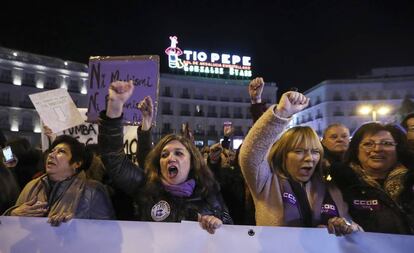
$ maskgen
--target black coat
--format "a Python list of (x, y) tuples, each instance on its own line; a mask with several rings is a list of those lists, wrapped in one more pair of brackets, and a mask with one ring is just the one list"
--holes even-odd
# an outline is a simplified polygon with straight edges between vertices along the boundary
[[(394, 201), (384, 190), (370, 186), (365, 182), (347, 165), (340, 163), (334, 163), (330, 169), (332, 178), (341, 191), (345, 200), (349, 206), (349, 212), (353, 220), (357, 223), (367, 232), (374, 232), (400, 234), (414, 234), (414, 223), (410, 216), (413, 217), (412, 208), (406, 208), (411, 205), (405, 201), (398, 200)], [(406, 191), (412, 191), (412, 184), (411, 187), (405, 187), (402, 195), (412, 195)]]
[[(98, 141), (102, 160), (111, 179), (114, 184), (123, 191), (135, 199), (135, 217), (137, 220), (148, 221), (157, 220), (152, 218), (151, 212), (162, 212), (169, 208), (169, 216), (165, 215), (164, 219), (158, 221), (180, 222), (182, 220), (196, 220), (198, 213), (205, 215), (213, 215), (220, 219), (225, 223), (232, 223), (232, 221), (219, 191), (210, 191), (207, 196), (201, 195), (196, 185), (193, 194), (189, 197), (182, 198), (173, 196), (162, 189), (161, 185), (150, 190), (145, 183), (146, 180), (143, 168), (136, 165), (125, 155), (123, 148), (123, 129), (121, 123), (122, 118), (112, 119), (107, 118), (104, 112), (101, 112), (100, 119)], [(138, 150), (141, 149), (140, 137), (138, 139)], [(156, 207), (164, 207), (159, 209)]]

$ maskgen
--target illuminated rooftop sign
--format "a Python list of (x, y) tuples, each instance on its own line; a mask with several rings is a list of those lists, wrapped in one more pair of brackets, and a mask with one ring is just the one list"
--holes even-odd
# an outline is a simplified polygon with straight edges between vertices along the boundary
[(168, 60), (169, 68), (181, 70), (188, 73), (203, 73), (207, 74), (231, 77), (252, 77), (251, 62), (251, 57), (247, 56), (232, 55), (224, 53), (220, 54), (215, 52), (209, 53), (201, 51), (189, 50), (182, 50), (177, 46), (178, 40), (176, 36), (170, 36), (171, 44), (165, 51), (168, 56)]

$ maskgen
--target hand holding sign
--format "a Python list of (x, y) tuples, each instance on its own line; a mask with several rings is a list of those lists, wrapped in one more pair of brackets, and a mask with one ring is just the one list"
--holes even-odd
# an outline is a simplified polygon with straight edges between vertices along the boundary
[(128, 82), (120, 81), (116, 81), (111, 83), (109, 89), (108, 106), (106, 114), (109, 118), (117, 118), (121, 116), (123, 110), (123, 106), (127, 100), (131, 97), (132, 93), (133, 93), (134, 87), (132, 80)]

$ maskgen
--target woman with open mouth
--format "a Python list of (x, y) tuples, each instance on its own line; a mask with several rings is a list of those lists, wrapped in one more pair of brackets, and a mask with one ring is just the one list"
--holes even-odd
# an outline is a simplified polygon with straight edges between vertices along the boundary
[[(136, 165), (125, 156), (123, 145), (122, 112), (124, 103), (131, 97), (134, 87), (132, 82), (117, 81), (110, 84), (107, 111), (101, 111), (98, 141), (101, 150), (102, 160), (115, 185), (134, 198), (135, 218), (141, 221), (181, 222), (182, 220), (199, 221), (202, 228), (212, 233), (223, 224), (231, 224), (232, 220), (229, 215), (220, 193), (218, 184), (215, 180), (202, 155), (191, 140), (185, 137), (173, 134), (163, 137), (149, 153), (146, 157), (144, 168)], [(149, 131), (151, 127), (153, 112), (152, 100), (147, 96), (139, 105), (143, 118), (138, 135)], [(141, 137), (138, 137), (138, 151), (141, 147)]]
[(8, 209), (4, 215), (33, 217), (49, 217), (48, 222), (53, 226), (59, 226), (62, 222), (66, 222), (73, 218), (94, 219), (113, 219), (115, 215), (111, 202), (104, 186), (99, 182), (94, 180), (88, 179), (85, 172), (91, 164), (92, 154), (86, 151), (84, 144), (79, 142), (76, 138), (66, 135), (61, 135), (56, 138), (51, 145), (45, 163), (45, 169), (46, 173), (37, 178), (32, 180), (25, 186), (16, 202), (15, 206)]
[(338, 185), (349, 205), (349, 211), (353, 219), (361, 225), (365, 231), (374, 232), (402, 234), (414, 234), (414, 191), (413, 154), (410, 154), (405, 134), (400, 128), (394, 125), (386, 125), (376, 122), (372, 122), (363, 125), (356, 131), (351, 141), (344, 163), (334, 163), (331, 169), (333, 181)]
[(307, 107), (309, 102), (308, 98), (298, 92), (291, 91), (282, 95), (279, 104), (271, 106), (256, 122), (246, 137), (241, 148), (239, 159), (243, 174), (252, 194), (256, 210), (256, 224), (262, 226), (320, 227), (327, 227), (329, 232), (338, 235), (348, 234), (361, 229), (358, 225), (349, 219), (346, 202), (344, 202), (340, 191), (331, 183), (324, 181), (321, 171), (321, 159), (323, 155), (323, 148), (315, 131), (309, 127), (294, 127), (281, 134), (293, 115)]

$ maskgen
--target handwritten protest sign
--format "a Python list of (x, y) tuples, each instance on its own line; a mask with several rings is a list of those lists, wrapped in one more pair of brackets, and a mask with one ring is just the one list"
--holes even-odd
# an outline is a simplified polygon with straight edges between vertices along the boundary
[[(62, 134), (69, 135), (79, 140), (78, 141), (87, 145), (90, 144), (98, 144), (98, 137), (99, 129), (98, 124), (94, 123), (84, 122), (84, 123), (67, 129), (61, 132), (55, 133), (55, 136), (64, 135)], [(129, 155), (133, 155), (137, 152), (138, 148), (137, 131), (138, 126), (130, 126), (126, 125), (128, 126), (124, 126), (124, 149), (125, 153)], [(44, 151), (48, 149), (50, 145), (53, 140), (49, 140), (47, 136), (44, 133), (42, 128), (41, 140), (42, 144), (42, 150)], [(87, 108), (78, 108), (79, 111), (83, 119), (86, 120), (87, 116), (86, 117)]]
[[(100, 111), (106, 109), (106, 105), (108, 93), (108, 89), (111, 82), (119, 80), (126, 81), (132, 80), (135, 87), (132, 97), (124, 104), (124, 124), (138, 124), (141, 120), (141, 114), (136, 105), (146, 96), (151, 96), (155, 107), (157, 106), (159, 79), (159, 56), (154, 55), (152, 56), (112, 56), (103, 57), (99, 56), (91, 57), (89, 61), (89, 84), (88, 89), (89, 99), (87, 117), (88, 122), (96, 122)], [(153, 112), (157, 112), (156, 107)], [(155, 121), (156, 115), (153, 116)]]
[(77, 109), (72, 99), (66, 89), (57, 89), (28, 95), (30, 98), (40, 117), (45, 124), (55, 133), (56, 133), (83, 123), (84, 121), (81, 115)]
[[(84, 121), (83, 123), (78, 125), (59, 132), (55, 133), (55, 136), (64, 135), (62, 134), (69, 135), (77, 139), (82, 143), (87, 144), (96, 144), (98, 136), (98, 124), (85, 122), (87, 117), (86, 116), (87, 108), (77, 108), (80, 114)], [(42, 150), (45, 151), (49, 146), (53, 140), (49, 140), (47, 136), (44, 134), (43, 127), (42, 130), (41, 138), (42, 146)]]

